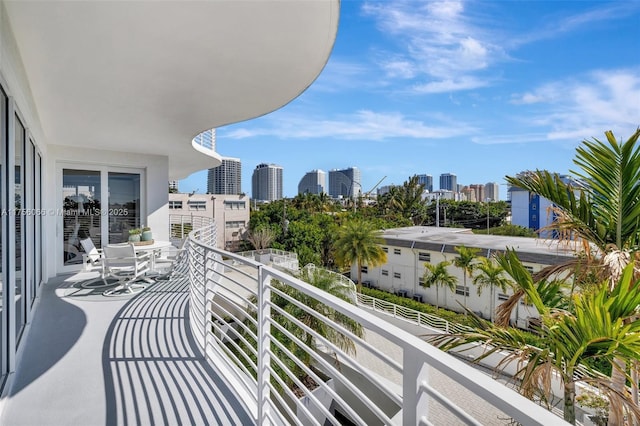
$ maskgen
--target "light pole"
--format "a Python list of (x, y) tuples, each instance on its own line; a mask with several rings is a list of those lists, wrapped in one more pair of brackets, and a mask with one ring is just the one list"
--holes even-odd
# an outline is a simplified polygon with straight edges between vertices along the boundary
[(487, 235), (489, 235), (489, 216), (490, 198), (486, 198), (487, 214)]

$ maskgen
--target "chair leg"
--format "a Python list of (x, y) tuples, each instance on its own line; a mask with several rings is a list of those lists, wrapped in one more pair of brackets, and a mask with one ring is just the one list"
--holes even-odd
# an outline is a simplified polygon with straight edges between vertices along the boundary
[(134, 281), (136, 280), (128, 280), (112, 289), (107, 290), (102, 294), (105, 296), (113, 296), (128, 295), (137, 293), (145, 289), (147, 285), (141, 284), (135, 284)]

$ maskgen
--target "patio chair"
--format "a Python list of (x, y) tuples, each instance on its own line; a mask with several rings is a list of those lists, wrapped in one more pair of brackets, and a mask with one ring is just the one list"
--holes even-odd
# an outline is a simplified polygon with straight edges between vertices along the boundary
[(142, 291), (146, 285), (137, 282), (143, 280), (150, 284), (154, 281), (144, 276), (150, 269), (149, 267), (151, 254), (146, 252), (136, 253), (134, 245), (130, 243), (103, 246), (102, 268), (103, 266), (102, 278), (105, 280), (109, 278), (116, 278), (121, 282), (115, 288), (107, 290), (103, 293), (106, 296), (128, 295)]
[(83, 270), (88, 270), (88, 266), (100, 266), (102, 254), (101, 250), (97, 249), (94, 244), (91, 238), (88, 237), (80, 240), (80, 244), (84, 250), (83, 257)]
[(153, 278), (157, 280), (168, 280), (180, 273), (184, 272), (181, 267), (186, 264), (186, 257), (187, 253), (186, 248), (186, 238), (179, 249), (173, 246), (170, 254), (164, 257), (159, 257), (155, 258), (155, 269), (163, 272)]

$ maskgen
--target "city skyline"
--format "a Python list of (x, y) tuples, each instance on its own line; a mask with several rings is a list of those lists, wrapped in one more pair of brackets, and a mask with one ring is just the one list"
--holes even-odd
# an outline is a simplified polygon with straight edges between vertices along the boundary
[[(456, 174), (458, 182), (464, 185), (498, 182), (502, 199), (505, 193), (504, 176), (527, 170), (544, 169), (561, 174), (571, 174), (576, 147), (584, 140), (604, 139), (604, 132), (611, 129), (619, 140), (626, 140), (640, 124), (640, 62), (638, 58), (640, 34), (640, 2), (428, 2), (407, 1), (369, 2), (341, 2), (341, 17), (336, 43), (325, 69), (305, 93), (281, 109), (259, 118), (217, 129), (216, 148), (221, 155), (239, 158), (246, 166), (243, 171), (243, 190), (250, 194), (250, 171), (259, 163), (277, 163), (283, 167), (283, 196), (296, 196), (298, 183), (304, 174), (315, 169), (328, 170), (357, 166), (361, 172), (364, 193), (386, 175), (383, 185), (400, 185), (412, 175), (429, 174), (436, 180), (443, 173)], [(199, 172), (180, 182), (180, 190), (205, 192), (206, 173)]]

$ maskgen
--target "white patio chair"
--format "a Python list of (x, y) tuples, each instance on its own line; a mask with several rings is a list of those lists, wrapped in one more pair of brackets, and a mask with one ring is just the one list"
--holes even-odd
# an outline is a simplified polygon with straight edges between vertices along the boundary
[(187, 253), (185, 245), (187, 240), (185, 239), (181, 247), (179, 248), (172, 246), (168, 255), (163, 257), (155, 257), (155, 268), (159, 275), (153, 277), (157, 280), (168, 280), (181, 272), (180, 267), (185, 262)]
[(150, 253), (142, 252), (136, 254), (134, 245), (130, 243), (119, 244), (109, 245), (103, 247), (102, 265), (103, 268), (102, 277), (105, 280), (111, 277), (119, 279), (120, 283), (115, 288), (107, 290), (103, 293), (106, 296), (110, 296), (134, 294), (143, 290), (147, 285), (136, 282), (143, 280), (150, 284), (154, 281), (144, 276), (149, 271)]
[(91, 238), (89, 237), (84, 239), (80, 240), (80, 244), (84, 250), (83, 257), (83, 270), (87, 271), (89, 268), (89, 266), (101, 266), (102, 251), (96, 248)]

